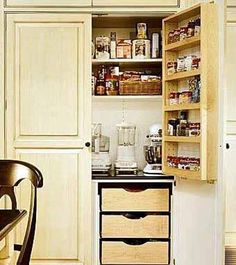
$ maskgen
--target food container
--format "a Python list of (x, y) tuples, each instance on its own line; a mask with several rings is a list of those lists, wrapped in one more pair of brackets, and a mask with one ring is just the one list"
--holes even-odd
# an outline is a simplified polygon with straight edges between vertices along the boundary
[(120, 39), (119, 41), (118, 39), (117, 46), (117, 55), (116, 55), (118, 59), (131, 59), (132, 41), (129, 39)]
[(136, 27), (137, 31), (137, 38), (140, 39), (147, 39), (147, 24), (145, 23), (137, 23)]
[(177, 134), (177, 127), (179, 123), (179, 119), (174, 118), (170, 118), (172, 119), (169, 119), (168, 124), (168, 135), (171, 136), (176, 136)]
[(189, 134), (190, 138), (192, 136), (199, 136), (200, 134), (200, 123), (189, 123)]
[(179, 94), (179, 104), (187, 104), (191, 103), (192, 99), (192, 92), (190, 91), (183, 91), (183, 92)]
[(155, 58), (159, 58), (160, 56), (160, 34), (158, 33), (152, 33), (152, 56), (150, 57)]
[(177, 72), (180, 72), (185, 71), (186, 65), (186, 61), (185, 57), (181, 57), (177, 59)]
[(188, 27), (181, 27), (180, 30), (180, 41), (181, 41), (187, 38)]
[(172, 32), (169, 32), (168, 37), (168, 44), (170, 44), (174, 42), (174, 31), (170, 31)]
[(194, 35), (195, 25), (195, 21), (194, 20), (190, 20), (188, 24), (188, 30), (187, 35), (188, 39), (189, 37), (193, 37)]
[(200, 158), (190, 157), (183, 157), (171, 156), (167, 156), (167, 164), (169, 167), (176, 168), (183, 170), (198, 171), (200, 170)]
[(132, 58), (135, 59), (149, 59), (150, 57), (150, 40), (146, 39), (135, 39), (137, 40), (133, 40), (132, 54)]
[(172, 92), (171, 94), (170, 92), (169, 99), (169, 105), (172, 105), (179, 104), (179, 97), (180, 93), (176, 92)]
[(177, 62), (172, 61), (168, 61), (170, 62), (167, 62), (167, 74), (170, 75), (176, 73), (177, 69)]
[(178, 42), (180, 39), (180, 29), (176, 29), (174, 32), (174, 34), (173, 38), (174, 42)]
[(200, 22), (201, 24), (200, 19), (201, 18), (197, 18), (195, 21), (194, 35), (197, 36), (201, 35), (200, 34)]
[(96, 37), (96, 41), (95, 45), (96, 51), (96, 59), (109, 59), (110, 57), (110, 38), (108, 37), (102, 36), (98, 36), (100, 37)]

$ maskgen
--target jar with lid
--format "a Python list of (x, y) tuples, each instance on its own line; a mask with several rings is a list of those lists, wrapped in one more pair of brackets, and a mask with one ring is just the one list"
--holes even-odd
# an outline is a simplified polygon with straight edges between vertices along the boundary
[(188, 28), (187, 35), (188, 38), (191, 37), (195, 36), (194, 35), (195, 25), (195, 21), (194, 20), (190, 20), (188, 24)]
[(174, 31), (170, 31), (168, 35), (168, 44), (170, 44), (174, 42)]

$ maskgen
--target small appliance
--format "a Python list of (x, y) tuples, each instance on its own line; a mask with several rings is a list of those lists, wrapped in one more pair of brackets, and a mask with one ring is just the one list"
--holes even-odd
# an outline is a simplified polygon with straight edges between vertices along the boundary
[(116, 175), (134, 175), (138, 173), (138, 167), (137, 163), (135, 159), (135, 142), (136, 126), (132, 124), (123, 122), (120, 124), (116, 125), (117, 131), (118, 140), (117, 153), (117, 159), (115, 163), (115, 171)]
[(110, 142), (110, 138), (106, 136), (102, 135), (102, 124), (100, 123), (93, 123), (92, 128), (92, 172), (98, 174), (106, 175), (108, 174), (110, 169), (111, 169), (111, 162), (109, 154)]
[(144, 146), (144, 153), (145, 159), (147, 163), (143, 171), (145, 176), (146, 175), (158, 175), (162, 174), (162, 128), (160, 124), (153, 124), (149, 129), (149, 135), (147, 135), (148, 140), (149, 144)]

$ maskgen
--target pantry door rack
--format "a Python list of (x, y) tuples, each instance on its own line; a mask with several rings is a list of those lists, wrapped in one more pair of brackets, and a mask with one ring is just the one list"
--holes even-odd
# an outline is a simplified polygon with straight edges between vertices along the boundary
[[(187, 179), (214, 182), (217, 177), (217, 161), (218, 135), (216, 126), (218, 119), (218, 49), (217, 45), (218, 33), (218, 27), (217, 8), (215, 3), (202, 3), (168, 17), (163, 20), (163, 118), (163, 171), (167, 174), (172, 174), (183, 179)], [(200, 132), (200, 136), (182, 136), (170, 135), (168, 128), (168, 123), (171, 118), (179, 118), (179, 111), (187, 111), (191, 117), (198, 117), (201, 127)], [(194, 77), (199, 77), (201, 82), (200, 97), (200, 102), (185, 102), (182, 104), (178, 104), (178, 100), (170, 105), (170, 93), (178, 94), (181, 93), (183, 83)], [(201, 59), (198, 69), (176, 72), (170, 74), (167, 69), (168, 62), (175, 61), (180, 57), (188, 56), (193, 54), (197, 51)], [(200, 18), (200, 32), (192, 37), (181, 38), (181, 40), (170, 42), (170, 37), (169, 33), (177, 29), (185, 26), (190, 21), (197, 19)], [(200, 166), (199, 170), (190, 170), (188, 166), (179, 164), (178, 165), (169, 163), (169, 157), (175, 158), (179, 161), (179, 157), (183, 157), (191, 159), (192, 154), (199, 150)]]

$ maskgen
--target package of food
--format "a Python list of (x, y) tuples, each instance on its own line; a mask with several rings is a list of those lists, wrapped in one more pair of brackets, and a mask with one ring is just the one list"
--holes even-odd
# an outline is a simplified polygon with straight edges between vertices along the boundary
[(172, 61), (168, 61), (167, 64), (167, 74), (170, 75), (176, 73), (177, 69), (177, 62)]
[(147, 24), (145, 23), (137, 23), (136, 27), (137, 29), (137, 38), (140, 39), (147, 39)]
[(186, 64), (185, 57), (181, 57), (177, 59), (177, 72), (180, 72), (185, 71), (186, 66), (184, 65)]
[(135, 39), (137, 40), (133, 40), (132, 53), (133, 56), (131, 57), (134, 59), (149, 59), (150, 57), (150, 40), (146, 39)]
[(179, 104), (179, 97), (180, 93), (178, 92), (172, 92), (171, 94), (170, 92), (169, 99), (169, 105), (174, 105)]
[(100, 37), (96, 37), (96, 41), (95, 45), (96, 51), (96, 59), (109, 59), (110, 57), (110, 38), (105, 36), (98, 36)]
[(190, 138), (192, 136), (199, 136), (200, 134), (200, 123), (189, 123), (189, 134)]
[(154, 33), (152, 33), (152, 56), (150, 57), (155, 58), (159, 58), (160, 56), (160, 34), (156, 32)]
[(117, 41), (117, 53), (116, 55), (118, 59), (131, 59), (132, 41), (129, 39), (121, 39)]
[(187, 38), (188, 27), (181, 27), (180, 30), (180, 41), (181, 41)]
[(190, 91), (184, 91), (180, 93), (179, 98), (179, 104), (187, 104), (191, 103), (192, 97), (192, 92)]
[(174, 31), (170, 31), (168, 34), (168, 39), (167, 43), (170, 44), (174, 42)]

